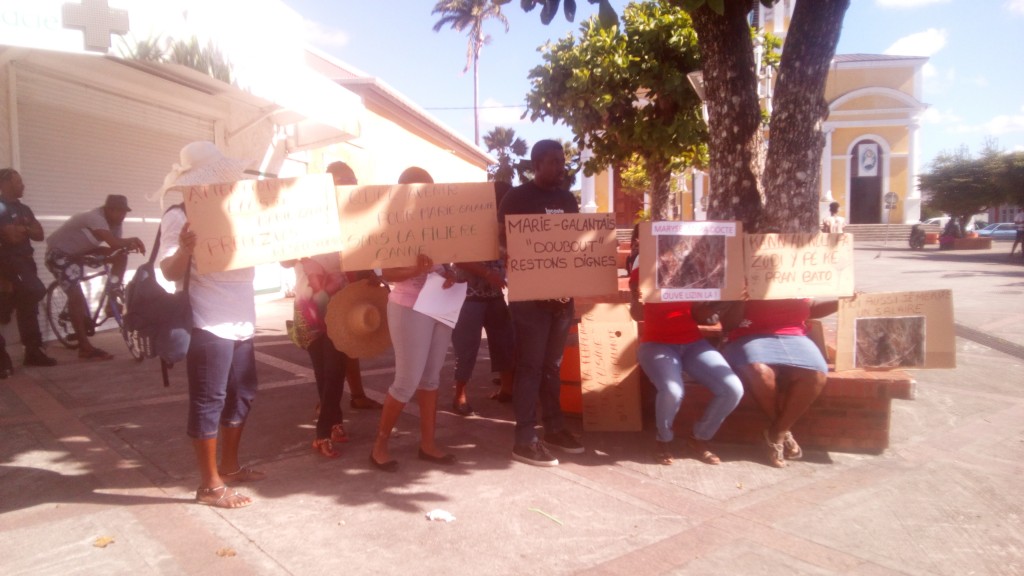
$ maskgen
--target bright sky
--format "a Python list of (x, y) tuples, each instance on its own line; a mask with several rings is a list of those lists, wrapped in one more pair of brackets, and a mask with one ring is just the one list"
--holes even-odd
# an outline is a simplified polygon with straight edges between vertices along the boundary
[[(920, 158), (923, 170), (937, 153), (966, 146), (976, 154), (989, 136), (1006, 150), (1024, 150), (1024, 76), (1019, 58), (1024, 54), (1024, 0), (851, 0), (837, 54), (864, 53), (928, 56), (923, 97), (929, 108), (921, 119)], [(461, 74), (466, 61), (467, 37), (448, 28), (433, 33), (432, 0), (347, 0), (339, 3), (326, 0), (284, 0), (308, 21), (310, 43), (356, 68), (387, 83), (471, 142), (473, 138), (472, 73)], [(576, 24), (567, 23), (560, 13), (548, 27), (540, 24), (538, 10), (524, 14), (516, 0), (504, 8), (511, 27), (508, 33), (493, 19), (484, 24), (493, 41), (483, 49), (480, 65), (481, 136), (497, 125), (511, 127), (531, 145), (542, 137), (571, 138), (567, 128), (520, 120), (525, 95), (529, 90), (528, 71), (542, 62), (537, 47), (577, 30), (580, 21), (596, 12), (595, 7), (579, 0)], [(620, 11), (626, 0), (612, 0)]]

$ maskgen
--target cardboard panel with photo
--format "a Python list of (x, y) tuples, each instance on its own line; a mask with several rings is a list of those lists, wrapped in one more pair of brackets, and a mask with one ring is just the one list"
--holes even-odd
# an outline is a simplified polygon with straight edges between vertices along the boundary
[(187, 187), (182, 189), (185, 207), (191, 229), (198, 236), (194, 257), (197, 269), (201, 273), (230, 270), (331, 252), (339, 252), (342, 247), (342, 238), (332, 177), (328, 175), (315, 175), (288, 179), (246, 180), (230, 183)]
[(596, 306), (582, 317), (579, 330), (579, 342), (582, 388), (582, 418), (584, 431), (638, 431), (642, 429), (639, 371), (636, 354), (638, 346), (637, 325), (629, 317), (627, 304)]
[(510, 301), (540, 300), (585, 296), (615, 295), (618, 291), (618, 270), (615, 257), (617, 247), (615, 217), (611, 214), (531, 214), (531, 215), (506, 215), (508, 294)]
[(741, 299), (743, 285), (742, 224), (738, 222), (696, 221), (642, 222), (640, 230), (640, 290), (644, 302), (702, 301)]
[(337, 186), (337, 202), (343, 233), (343, 269), (347, 271), (408, 266), (415, 265), (418, 254), (425, 253), (436, 262), (465, 262), (494, 260), (498, 258), (498, 229), (494, 183), (437, 183), (429, 184)]
[(952, 290), (933, 290), (931, 291), (859, 294), (852, 298), (841, 298), (839, 302), (836, 359), (836, 369), (954, 368), (956, 364), (952, 296)]
[(851, 296), (854, 290), (853, 237), (849, 234), (808, 233), (804, 234), (748, 234), (743, 238), (745, 270), (748, 293), (750, 300)]

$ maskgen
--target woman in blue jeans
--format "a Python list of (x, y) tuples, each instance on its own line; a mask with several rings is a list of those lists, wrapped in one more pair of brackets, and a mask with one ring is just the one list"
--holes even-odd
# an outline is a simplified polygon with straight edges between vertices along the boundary
[[(742, 384), (722, 355), (710, 345), (700, 332), (697, 319), (710, 311), (708, 305), (686, 302), (644, 304), (643, 312), (644, 323), (637, 355), (640, 365), (657, 390), (655, 412), (657, 435), (655, 459), (659, 464), (670, 465), (673, 459), (671, 444), (674, 438), (673, 425), (684, 395), (683, 371), (711, 391), (714, 397), (686, 440), (686, 445), (696, 458), (705, 463), (715, 465), (720, 463), (720, 459), (706, 444), (718, 430), (724, 420), (737, 406), (743, 394)], [(635, 269), (630, 284), (636, 296)]]

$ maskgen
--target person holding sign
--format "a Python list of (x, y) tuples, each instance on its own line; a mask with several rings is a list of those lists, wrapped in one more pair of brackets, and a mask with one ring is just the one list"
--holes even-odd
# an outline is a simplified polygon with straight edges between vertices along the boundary
[[(385, 398), (375, 441), (369, 459), (372, 466), (384, 472), (397, 472), (398, 462), (390, 458), (388, 445), (391, 432), (405, 406), (416, 393), (419, 402), (421, 435), (418, 459), (440, 465), (453, 465), (457, 463), (456, 455), (442, 452), (435, 442), (435, 425), (440, 374), (451, 338), (452, 327), (439, 320), (413, 309), (431, 274), (442, 275), (445, 280), (443, 288), (450, 288), (457, 280), (455, 270), (447, 266), (435, 265), (427, 255), (420, 253), (414, 266), (383, 269), (382, 273), (384, 280), (394, 284), (388, 300), (387, 319), (394, 349), (395, 365), (395, 377)], [(414, 167), (402, 172), (398, 184), (433, 183), (433, 179), (424, 169)]]
[[(548, 452), (545, 445), (573, 454), (584, 453), (584, 447), (574, 435), (567, 430), (560, 404), (560, 366), (569, 329), (574, 320), (574, 308), (572, 299), (560, 300), (536, 300), (512, 302), (509, 306), (513, 322), (517, 352), (513, 400), (516, 419), (513, 459), (536, 466), (556, 466), (559, 462)], [(555, 140), (540, 140), (531, 149), (531, 159), (535, 179), (512, 189), (503, 200), (498, 211), (500, 242), (503, 249), (506, 245), (505, 220), (506, 215), (579, 213), (579, 208), (575, 198), (565, 187), (566, 162), (562, 145)], [(538, 398), (541, 406), (545, 431), (543, 444), (539, 442), (535, 431)]]
[[(656, 389), (655, 415), (657, 434), (654, 456), (657, 464), (672, 465), (673, 457), (671, 446), (674, 437), (673, 425), (682, 402), (685, 390), (683, 379), (684, 371), (713, 393), (714, 397), (684, 443), (699, 461), (712, 465), (720, 464), (721, 460), (709, 447), (707, 443), (719, 429), (724, 420), (738, 405), (743, 393), (743, 385), (719, 351), (712, 347), (701, 332), (698, 324), (707, 323), (714, 310), (710, 303), (673, 302), (669, 303), (648, 303), (643, 305), (643, 328), (636, 358)], [(631, 273), (629, 283), (634, 299), (638, 298), (639, 269), (634, 269)]]
[[(380, 403), (366, 395), (361, 376), (360, 359), (349, 357), (345, 370), (345, 377), (348, 381), (350, 392), (350, 408), (357, 409), (379, 410), (383, 407)], [(326, 171), (332, 175), (335, 186), (357, 185), (358, 181), (352, 168), (344, 162), (336, 161), (327, 166)], [(379, 284), (382, 283), (373, 271), (365, 271), (355, 274), (355, 280), (366, 278), (371, 279)]]
[(819, 348), (807, 335), (806, 320), (827, 316), (838, 311), (838, 301), (814, 302), (809, 299), (789, 299), (785, 300), (753, 300), (732, 303), (721, 315), (723, 331), (728, 335), (723, 354), (759, 407), (769, 417), (770, 425), (763, 433), (768, 461), (774, 468), (786, 467), (786, 459), (794, 460), (802, 457), (802, 451), (791, 432), (791, 428), (806, 411), (822, 391), (826, 383), (827, 364)]
[[(256, 315), (253, 282), (255, 273), (252, 267), (206, 274), (197, 273), (193, 256), (198, 237), (191, 231), (184, 210), (167, 210), (160, 224), (160, 268), (165, 278), (178, 284), (178, 290), (186, 279), (194, 324), (186, 359), (189, 388), (189, 400), (187, 433), (191, 438), (201, 478), (195, 497), (197, 503), (220, 508), (240, 508), (252, 504), (252, 498), (229, 487), (226, 482), (250, 482), (264, 479), (264, 473), (239, 464), (239, 447), (242, 434), (257, 387), (254, 341)], [(248, 161), (226, 158), (212, 142), (194, 142), (182, 148), (180, 161), (166, 177), (160, 193), (161, 199), (170, 190), (241, 180)], [(221, 438), (221, 454), (219, 467), (217, 461), (217, 439)]]

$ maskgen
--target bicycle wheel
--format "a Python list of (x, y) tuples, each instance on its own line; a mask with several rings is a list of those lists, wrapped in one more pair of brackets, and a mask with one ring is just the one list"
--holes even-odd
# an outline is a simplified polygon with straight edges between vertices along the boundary
[(66, 295), (57, 282), (53, 282), (47, 289), (46, 298), (46, 316), (51, 330), (61, 344), (70, 349), (77, 349), (79, 345), (75, 337)]
[(142, 341), (138, 337), (137, 333), (128, 330), (124, 325), (123, 319), (124, 305), (124, 299), (123, 292), (119, 290), (108, 295), (111, 313), (113, 318), (117, 324), (120, 332), (131, 355), (138, 363), (146, 358), (146, 351), (142, 345)]

